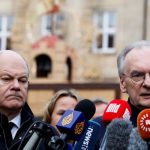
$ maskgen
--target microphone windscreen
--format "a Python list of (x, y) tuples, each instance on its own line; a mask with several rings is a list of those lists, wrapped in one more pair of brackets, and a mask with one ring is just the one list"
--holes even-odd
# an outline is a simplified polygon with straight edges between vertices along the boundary
[(106, 140), (105, 149), (110, 150), (123, 150), (127, 149), (128, 145), (128, 143), (129, 137), (133, 127), (131, 121), (123, 119), (114, 119), (107, 127), (106, 135), (106, 139), (104, 140)]
[(137, 128), (133, 128), (131, 134), (130, 135), (128, 149), (126, 150), (148, 150), (148, 146), (146, 142), (143, 140), (142, 139), (140, 136), (138, 131)]
[(142, 110), (139, 114), (137, 118), (137, 125), (138, 131), (142, 139), (145, 140), (150, 139), (150, 109), (146, 109)]
[(117, 118), (130, 119), (131, 115), (131, 109), (128, 103), (124, 100), (116, 99), (118, 100), (113, 100), (109, 103), (104, 111), (102, 118), (102, 120), (104, 124), (104, 125), (108, 125), (112, 120)]
[(75, 106), (74, 110), (82, 112), (87, 120), (90, 120), (93, 116), (95, 113), (96, 109), (94, 104), (91, 100), (86, 99), (79, 101), (79, 103)]

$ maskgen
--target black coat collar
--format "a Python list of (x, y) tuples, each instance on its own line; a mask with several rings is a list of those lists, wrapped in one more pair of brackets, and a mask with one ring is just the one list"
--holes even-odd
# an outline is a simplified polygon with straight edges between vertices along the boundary
[(129, 98), (128, 101), (128, 102), (130, 106), (132, 111), (131, 118), (130, 119), (134, 127), (137, 127), (137, 118), (139, 114), (141, 111), (141, 110), (136, 107), (132, 104), (131, 103)]

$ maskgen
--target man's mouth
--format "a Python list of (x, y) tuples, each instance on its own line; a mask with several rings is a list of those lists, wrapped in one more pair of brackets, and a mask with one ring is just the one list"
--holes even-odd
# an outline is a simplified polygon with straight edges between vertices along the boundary
[(23, 98), (19, 95), (9, 95), (7, 98), (11, 100), (19, 100)]
[(150, 93), (143, 93), (139, 95), (143, 97), (146, 98), (150, 98)]

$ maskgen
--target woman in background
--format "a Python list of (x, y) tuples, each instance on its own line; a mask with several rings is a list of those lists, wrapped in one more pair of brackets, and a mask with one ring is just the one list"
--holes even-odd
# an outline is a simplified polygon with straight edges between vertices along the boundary
[(80, 99), (79, 96), (74, 89), (63, 89), (65, 90), (60, 90), (56, 92), (48, 103), (44, 111), (43, 120), (47, 123), (51, 124), (52, 126), (56, 126), (57, 123), (66, 110), (70, 109), (74, 109), (74, 108)]

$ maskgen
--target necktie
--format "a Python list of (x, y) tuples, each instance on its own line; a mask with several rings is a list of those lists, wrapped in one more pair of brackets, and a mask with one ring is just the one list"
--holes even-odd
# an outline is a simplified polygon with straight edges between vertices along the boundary
[(12, 128), (16, 125), (12, 122), (9, 122), (9, 126), (10, 132), (12, 129)]
[[(9, 122), (9, 127), (11, 133), (12, 128), (16, 125), (12, 122)], [(11, 134), (11, 142), (13, 140), (12, 133)]]

